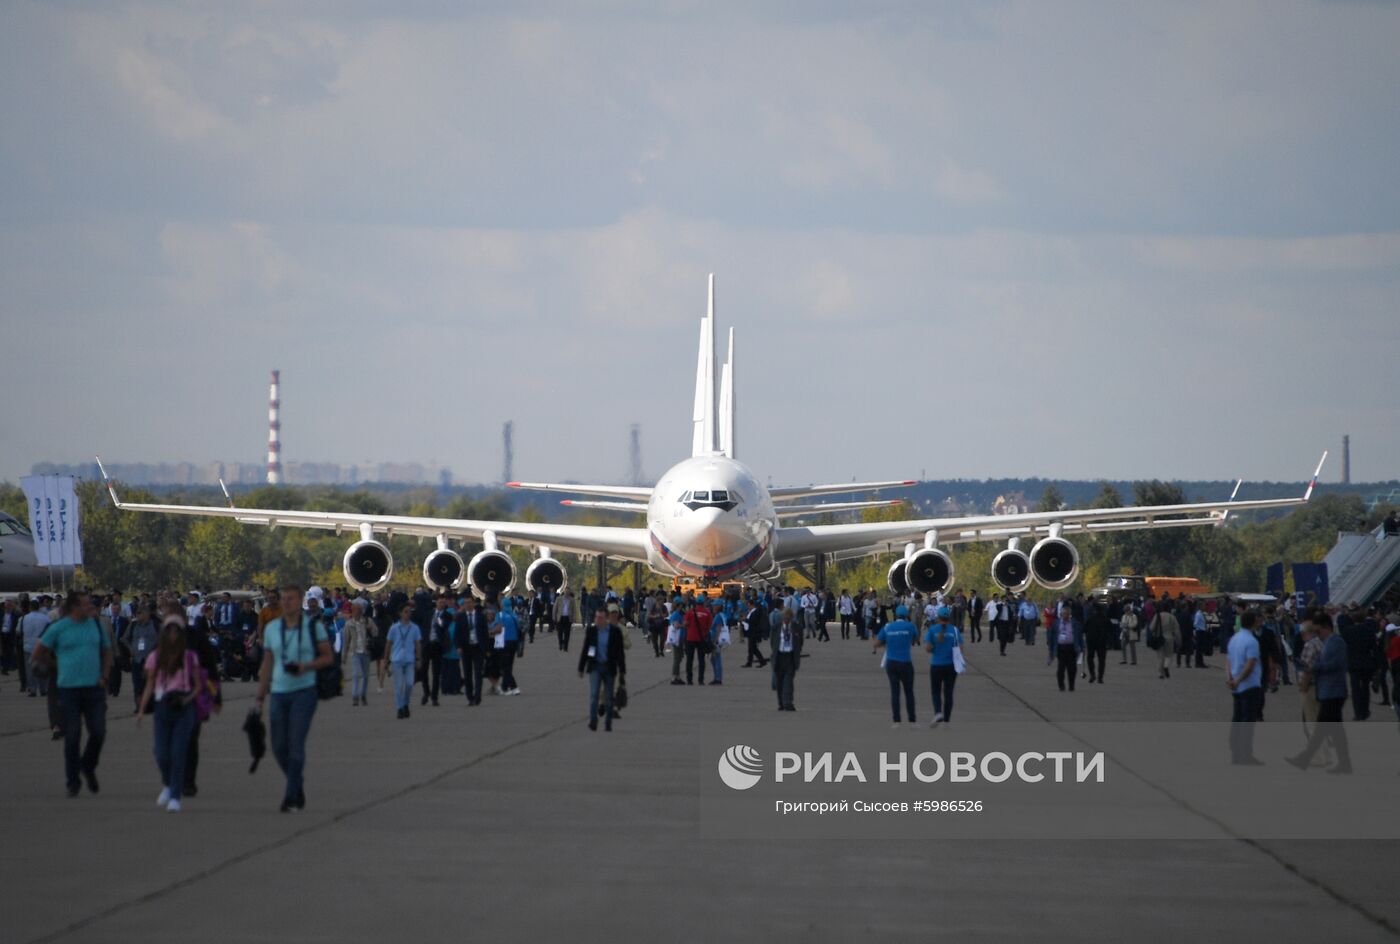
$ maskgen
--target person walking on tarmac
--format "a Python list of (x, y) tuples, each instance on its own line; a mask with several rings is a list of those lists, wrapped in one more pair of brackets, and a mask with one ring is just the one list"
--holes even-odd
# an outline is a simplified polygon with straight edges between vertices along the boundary
[(901, 721), (900, 708), (900, 694), (903, 689), (909, 723), (915, 723), (916, 717), (913, 681), (912, 646), (917, 638), (917, 631), (913, 623), (908, 620), (909, 609), (901, 604), (895, 610), (895, 620), (883, 627), (876, 635), (873, 652), (885, 649), (884, 666), (890, 686), (891, 707), (894, 727), (898, 727)]

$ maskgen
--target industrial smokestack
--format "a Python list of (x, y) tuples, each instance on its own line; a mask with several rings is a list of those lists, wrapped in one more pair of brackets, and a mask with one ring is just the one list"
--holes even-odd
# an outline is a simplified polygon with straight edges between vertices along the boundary
[(640, 424), (632, 423), (629, 430), (629, 484), (636, 486), (642, 485), (643, 474), (642, 469), (640, 435)]
[(503, 467), (502, 482), (507, 483), (513, 481), (513, 421), (508, 420), (503, 425), (502, 431), (503, 443)]
[(282, 481), (282, 466), (280, 456), (280, 406), (279, 393), (280, 371), (274, 369), (271, 373), (269, 408), (269, 432), (267, 462), (267, 485), (280, 485)]
[(1342, 460), (1342, 483), (1349, 485), (1351, 481), (1350, 446), (1350, 439), (1349, 435), (1344, 435), (1342, 442), (1343, 451)]

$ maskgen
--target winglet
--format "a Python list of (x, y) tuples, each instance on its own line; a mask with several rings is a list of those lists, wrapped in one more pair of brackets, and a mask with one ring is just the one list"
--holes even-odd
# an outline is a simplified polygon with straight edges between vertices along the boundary
[(102, 463), (99, 455), (95, 457), (101, 475), (110, 497), (115, 507), (121, 508), (122, 504), (118, 497), (113, 484), (110, 479)]
[[(1243, 482), (1243, 478), (1239, 478), (1236, 482), (1228, 501), (1234, 502), (1241, 487)], [(1227, 507), (1220, 515), (1217, 523), (1217, 527), (1224, 524), (1229, 517), (1229, 510)]]
[(231, 509), (235, 507), (233, 499), (232, 499), (223, 479), (219, 477), (218, 482), (226, 500), (227, 506)]
[(1303, 501), (1309, 501), (1312, 494), (1316, 486), (1322, 469), (1328, 455), (1328, 451), (1324, 451), (1303, 496)]

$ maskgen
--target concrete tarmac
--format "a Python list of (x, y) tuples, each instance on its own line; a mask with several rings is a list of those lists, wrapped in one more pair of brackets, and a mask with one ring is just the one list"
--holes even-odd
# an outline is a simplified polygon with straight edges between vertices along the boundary
[[(1390, 843), (1237, 840), (827, 841), (714, 840), (699, 832), (697, 736), (706, 721), (785, 717), (795, 726), (818, 731), (826, 719), (868, 717), (873, 730), (889, 727), (887, 684), (866, 642), (808, 643), (792, 715), (777, 716), (767, 670), (742, 669), (742, 645), (729, 649), (724, 686), (669, 686), (669, 659), (654, 659), (638, 635), (629, 653), (631, 704), (610, 734), (586, 729), (586, 684), (574, 674), (581, 632), (566, 656), (546, 634), (516, 664), (521, 696), (487, 698), (479, 709), (451, 697), (397, 721), (389, 689), (358, 709), (343, 698), (320, 704), (309, 743), (306, 813), (278, 814), (282, 778), (271, 755), (251, 777), (241, 724), (254, 686), (229, 683), (224, 711), (202, 733), (199, 793), (175, 816), (158, 810), (150, 726), (135, 726), (127, 690), (111, 701), (99, 796), (64, 797), (60, 746), (49, 739), (42, 701), (18, 695), (14, 674), (0, 680), (0, 754), (4, 759), (0, 940), (98, 942), (460, 940), (735, 941), (966, 938), (1056, 940), (1390, 940), (1400, 936), (1400, 866)], [(971, 669), (956, 686), (958, 720), (1226, 720), (1230, 706), (1220, 655), (1205, 670), (1181, 669), (1163, 683), (1141, 652), (1138, 666), (1122, 666), (1111, 651), (1106, 683), (1060, 694), (1041, 647), (1014, 646), (1001, 658), (994, 646), (967, 644)], [(1297, 695), (1283, 688), (1268, 710), (1294, 712)], [(919, 659), (916, 692), (928, 717), (927, 681)], [(1369, 724), (1392, 723), (1379, 707)]]

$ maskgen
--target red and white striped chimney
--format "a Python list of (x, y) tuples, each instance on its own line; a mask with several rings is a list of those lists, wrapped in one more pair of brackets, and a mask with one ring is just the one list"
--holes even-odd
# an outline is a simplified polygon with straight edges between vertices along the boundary
[(282, 467), (280, 455), (280, 412), (279, 385), (280, 371), (272, 369), (271, 376), (269, 410), (269, 432), (267, 462), (267, 485), (280, 485), (282, 480)]

